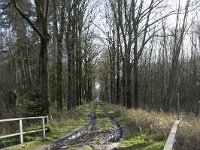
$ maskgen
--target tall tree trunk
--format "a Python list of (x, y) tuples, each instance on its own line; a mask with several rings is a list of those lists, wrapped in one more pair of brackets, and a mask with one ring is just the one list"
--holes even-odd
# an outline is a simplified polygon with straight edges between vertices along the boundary
[(56, 89), (57, 93), (56, 91), (57, 104), (57, 108), (60, 112), (63, 108), (62, 93), (62, 38), (61, 36), (63, 35), (59, 35), (57, 38), (57, 85)]
[[(179, 29), (178, 30), (179, 23), (180, 7), (180, 0), (179, 1), (178, 11), (177, 14), (176, 27), (175, 29), (173, 50), (172, 59), (171, 67), (169, 79), (169, 82), (167, 90), (167, 95), (165, 99), (165, 104), (164, 108), (166, 112), (167, 111), (172, 107), (173, 96), (174, 98), (177, 88), (179, 79), (178, 74), (178, 61), (180, 53), (183, 40), (185, 32), (186, 25), (186, 21), (188, 13), (188, 11), (190, 0), (187, 0), (185, 8), (184, 16), (181, 28)], [(180, 32), (180, 34), (177, 33)]]
[(138, 95), (139, 91), (138, 76), (138, 58), (139, 60), (138, 55), (138, 45), (137, 30), (138, 30), (137, 27), (134, 27), (134, 33), (135, 37), (134, 42), (134, 61), (133, 65), (134, 73), (134, 107), (137, 108), (138, 108)]
[(61, 12), (60, 27), (58, 30), (57, 14), (56, 2), (55, 0), (53, 1), (54, 9), (54, 17), (55, 21), (54, 22), (57, 41), (57, 64), (56, 71), (57, 75), (56, 84), (56, 95), (57, 107), (58, 111), (61, 111), (63, 108), (63, 99), (62, 101), (63, 95), (63, 90), (62, 83), (63, 79), (62, 74), (62, 70), (63, 62), (62, 64), (63, 52), (63, 46), (62, 48), (63, 37), (65, 25), (65, 9), (66, 5), (65, 1), (62, 1), (61, 6), (62, 4)]
[(72, 67), (71, 69), (72, 64), (72, 60), (70, 59), (72, 59), (71, 52), (72, 54), (71, 50), (72, 51), (70, 47), (68, 45), (68, 53), (67, 51), (68, 55), (68, 96), (67, 105), (67, 109), (71, 109), (72, 107), (72, 87), (71, 89), (72, 85)]
[(126, 63), (124, 59), (123, 60), (123, 65), (122, 69), (123, 73), (122, 80), (123, 89), (122, 90), (123, 99), (122, 103), (123, 101), (123, 106), (126, 107), (127, 105), (127, 96), (126, 92), (127, 88), (126, 83), (127, 80), (125, 79), (127, 78), (126, 73)]
[(131, 108), (132, 106), (131, 90), (131, 85), (132, 79), (131, 81), (132, 77), (131, 79), (132, 69), (132, 67), (130, 61), (130, 54), (129, 52), (127, 59), (126, 57), (127, 61), (126, 59), (127, 63), (127, 69), (126, 67), (127, 71), (127, 75), (126, 73), (127, 77), (126, 80), (127, 78), (126, 84), (127, 82), (127, 88), (126, 92), (127, 98), (127, 108)]
[(50, 36), (48, 33), (47, 20), (48, 14), (49, 0), (39, 1), (41, 0), (36, 0), (34, 1), (36, 6), (35, 10), (37, 15), (37, 22), (36, 20), (37, 25), (34, 24), (31, 20), (22, 10), (17, 3), (16, 0), (12, 0), (14, 6), (19, 13), (29, 24), (33, 29), (35, 31), (36, 31), (40, 38), (40, 45), (39, 64), (39, 90), (41, 109), (41, 113), (42, 115), (46, 115), (49, 114), (49, 109), (48, 90), (48, 73), (47, 69), (48, 59), (48, 46), (50, 38)]
[(47, 38), (46, 40), (42, 38), (40, 39), (41, 41), (41, 48), (39, 56), (39, 86), (40, 90), (39, 91), (41, 98), (41, 103), (42, 113), (43, 115), (47, 115), (49, 113), (49, 109), (48, 92), (48, 73), (47, 69), (48, 55), (47, 56), (48, 46), (49, 41)]
[(117, 67), (116, 69), (117, 74), (116, 83), (116, 103), (119, 104), (120, 100), (120, 94), (121, 96), (120, 89), (120, 37), (119, 30), (119, 26), (117, 26), (117, 50), (116, 48), (117, 52), (117, 63), (116, 61), (117, 65), (116, 63)]
[(134, 64), (134, 107), (136, 108), (140, 107), (138, 105), (138, 93), (139, 89), (138, 76), (138, 60), (137, 59), (135, 60), (133, 66)]

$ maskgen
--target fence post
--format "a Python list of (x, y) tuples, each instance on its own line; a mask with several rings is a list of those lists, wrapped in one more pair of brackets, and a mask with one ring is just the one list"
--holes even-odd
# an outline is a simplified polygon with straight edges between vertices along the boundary
[(46, 123), (48, 126), (49, 122), (49, 119), (47, 114), (47, 119), (46, 117), (47, 121)]
[(43, 138), (45, 138), (45, 120), (43, 116), (42, 119), (42, 126), (43, 134)]
[(20, 119), (19, 121), (19, 125), (20, 139), (20, 143), (23, 144), (23, 128), (22, 119)]

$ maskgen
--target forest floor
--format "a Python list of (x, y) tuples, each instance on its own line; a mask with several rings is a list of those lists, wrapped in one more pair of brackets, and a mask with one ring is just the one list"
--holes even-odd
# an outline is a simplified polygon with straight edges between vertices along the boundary
[[(143, 131), (141, 129), (138, 125), (131, 121), (129, 117), (134, 117), (134, 114), (130, 115), (127, 114), (129, 110), (119, 107), (115, 105), (111, 105), (106, 103), (91, 103), (80, 107), (65, 115), (69, 116), (73, 116), (66, 121), (66, 117), (63, 121), (52, 120), (51, 125), (49, 128), (49, 132), (46, 139), (40, 139), (32, 143), (21, 145), (18, 147), (14, 147), (15, 150), (27, 150), (31, 149), (38, 150), (97, 150), (118, 150), (116, 149), (125, 150), (138, 150), (136, 149), (145, 150), (160, 150), (163, 148), (165, 139), (161, 138), (155, 134)], [(142, 117), (137, 114), (135, 116)], [(59, 120), (59, 116), (57, 119)]]

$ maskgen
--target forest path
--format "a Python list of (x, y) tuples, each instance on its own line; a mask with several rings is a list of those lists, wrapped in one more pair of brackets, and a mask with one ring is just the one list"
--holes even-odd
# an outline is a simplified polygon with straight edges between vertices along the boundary
[(91, 111), (87, 114), (88, 122), (86, 125), (73, 131), (73, 132), (67, 134), (59, 139), (55, 142), (49, 145), (42, 148), (41, 147), (37, 150), (41, 149), (44, 150), (82, 150), (86, 149), (105, 150), (114, 150), (119, 149), (119, 145), (120, 145), (123, 139), (123, 130), (120, 124), (114, 116), (109, 113), (101, 102), (96, 102), (98, 103), (95, 103)]

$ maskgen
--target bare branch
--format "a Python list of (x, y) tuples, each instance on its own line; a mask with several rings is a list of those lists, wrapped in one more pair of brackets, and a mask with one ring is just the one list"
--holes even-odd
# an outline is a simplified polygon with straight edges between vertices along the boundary
[(19, 13), (30, 25), (38, 34), (41, 38), (45, 39), (45, 37), (36, 25), (34, 25), (34, 24), (29, 18), (28, 16), (27, 18), (27, 15), (23, 13), (22, 9), (20, 8), (16, 1), (17, 0), (12, 0), (12, 1), (14, 5), (14, 6)]
[(12, 1), (5, 6), (0, 9), (4, 9), (3, 10), (8, 8), (12, 3), (13, 5), (13, 1)]
[(49, 5), (49, 0), (47, 0), (46, 7), (46, 11), (45, 22), (47, 22), (48, 15)]

